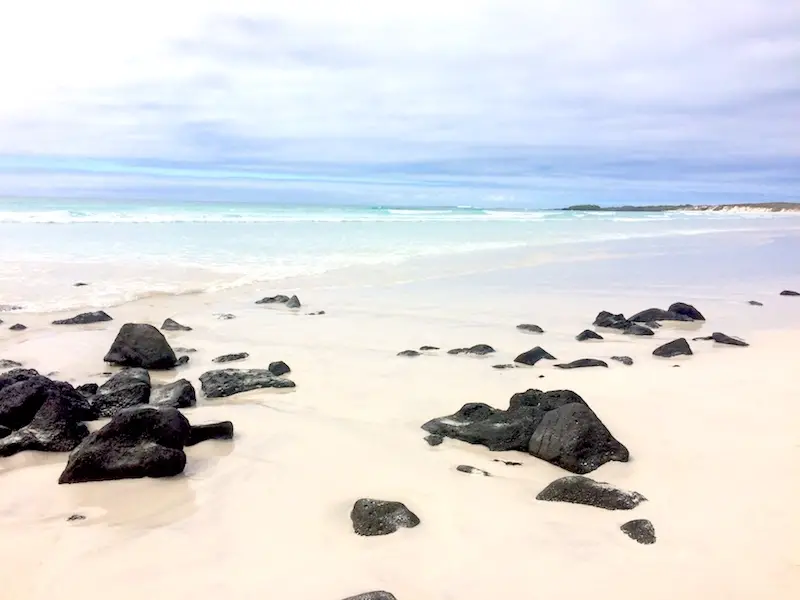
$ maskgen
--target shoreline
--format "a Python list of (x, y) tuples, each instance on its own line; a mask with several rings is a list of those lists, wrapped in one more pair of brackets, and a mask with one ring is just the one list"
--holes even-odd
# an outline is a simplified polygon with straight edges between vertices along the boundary
[(800, 202), (767, 202), (763, 203), (740, 203), (696, 205), (687, 204), (679, 205), (637, 205), (603, 206), (591, 204), (574, 205), (554, 210), (586, 212), (705, 212), (754, 213), (787, 213), (800, 212)]

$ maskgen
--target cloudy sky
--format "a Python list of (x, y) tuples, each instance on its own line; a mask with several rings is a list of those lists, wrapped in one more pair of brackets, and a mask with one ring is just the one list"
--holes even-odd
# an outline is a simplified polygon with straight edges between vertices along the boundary
[(3, 9), (0, 24), (0, 196), (239, 199), (349, 199), (374, 203), (557, 205), (578, 202), (700, 202), (800, 200), (800, 2), (793, 0), (172, 0), (25, 0)]

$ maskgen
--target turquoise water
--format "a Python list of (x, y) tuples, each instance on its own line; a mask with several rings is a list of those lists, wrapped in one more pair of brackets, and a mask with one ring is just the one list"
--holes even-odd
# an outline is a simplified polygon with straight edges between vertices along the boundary
[(666, 246), (678, 240), (701, 240), (722, 234), (770, 237), (800, 232), (800, 216), (764, 213), (576, 213), (560, 211), (515, 211), (469, 208), (394, 209), (385, 207), (289, 206), (197, 202), (124, 204), (120, 203), (0, 200), (0, 304), (19, 304), (33, 310), (48, 310), (86, 303), (87, 297), (70, 288), (74, 281), (91, 281), (92, 304), (107, 305), (155, 293), (180, 293), (211, 290), (370, 268), (362, 276), (368, 278), (379, 272), (402, 273), (409, 264), (444, 270), (489, 264), (487, 259), (504, 261), (602, 252), (633, 241)]

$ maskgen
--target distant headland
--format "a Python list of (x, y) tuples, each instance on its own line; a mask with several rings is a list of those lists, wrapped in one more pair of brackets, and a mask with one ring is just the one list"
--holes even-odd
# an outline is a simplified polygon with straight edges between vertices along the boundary
[(682, 211), (723, 212), (775, 212), (800, 211), (800, 202), (767, 202), (765, 203), (747, 203), (712, 205), (661, 205), (639, 206), (626, 205), (622, 206), (603, 206), (592, 204), (573, 205), (559, 210), (572, 211), (601, 212), (659, 212)]

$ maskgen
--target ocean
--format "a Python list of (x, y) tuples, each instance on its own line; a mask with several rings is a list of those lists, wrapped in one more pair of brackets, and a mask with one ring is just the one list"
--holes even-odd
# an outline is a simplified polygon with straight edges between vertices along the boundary
[[(19, 306), (31, 312), (110, 306), (153, 295), (211, 292), (251, 285), (285, 287), (404, 282), (477, 271), (493, 271), (506, 266), (531, 266), (567, 275), (570, 270), (551, 266), (607, 257), (684, 254), (693, 249), (698, 257), (715, 250), (715, 265), (710, 272), (717, 280), (757, 275), (794, 277), (797, 268), (790, 257), (800, 233), (800, 215), (788, 213), (746, 212), (582, 212), (486, 209), (469, 207), (395, 208), (380, 206), (309, 206), (216, 202), (93, 202), (26, 200), (0, 200), (0, 306)], [(697, 265), (688, 260), (683, 269), (696, 271)], [(85, 287), (73, 287), (78, 281), (91, 284)], [(584, 276), (598, 272), (592, 267)]]

